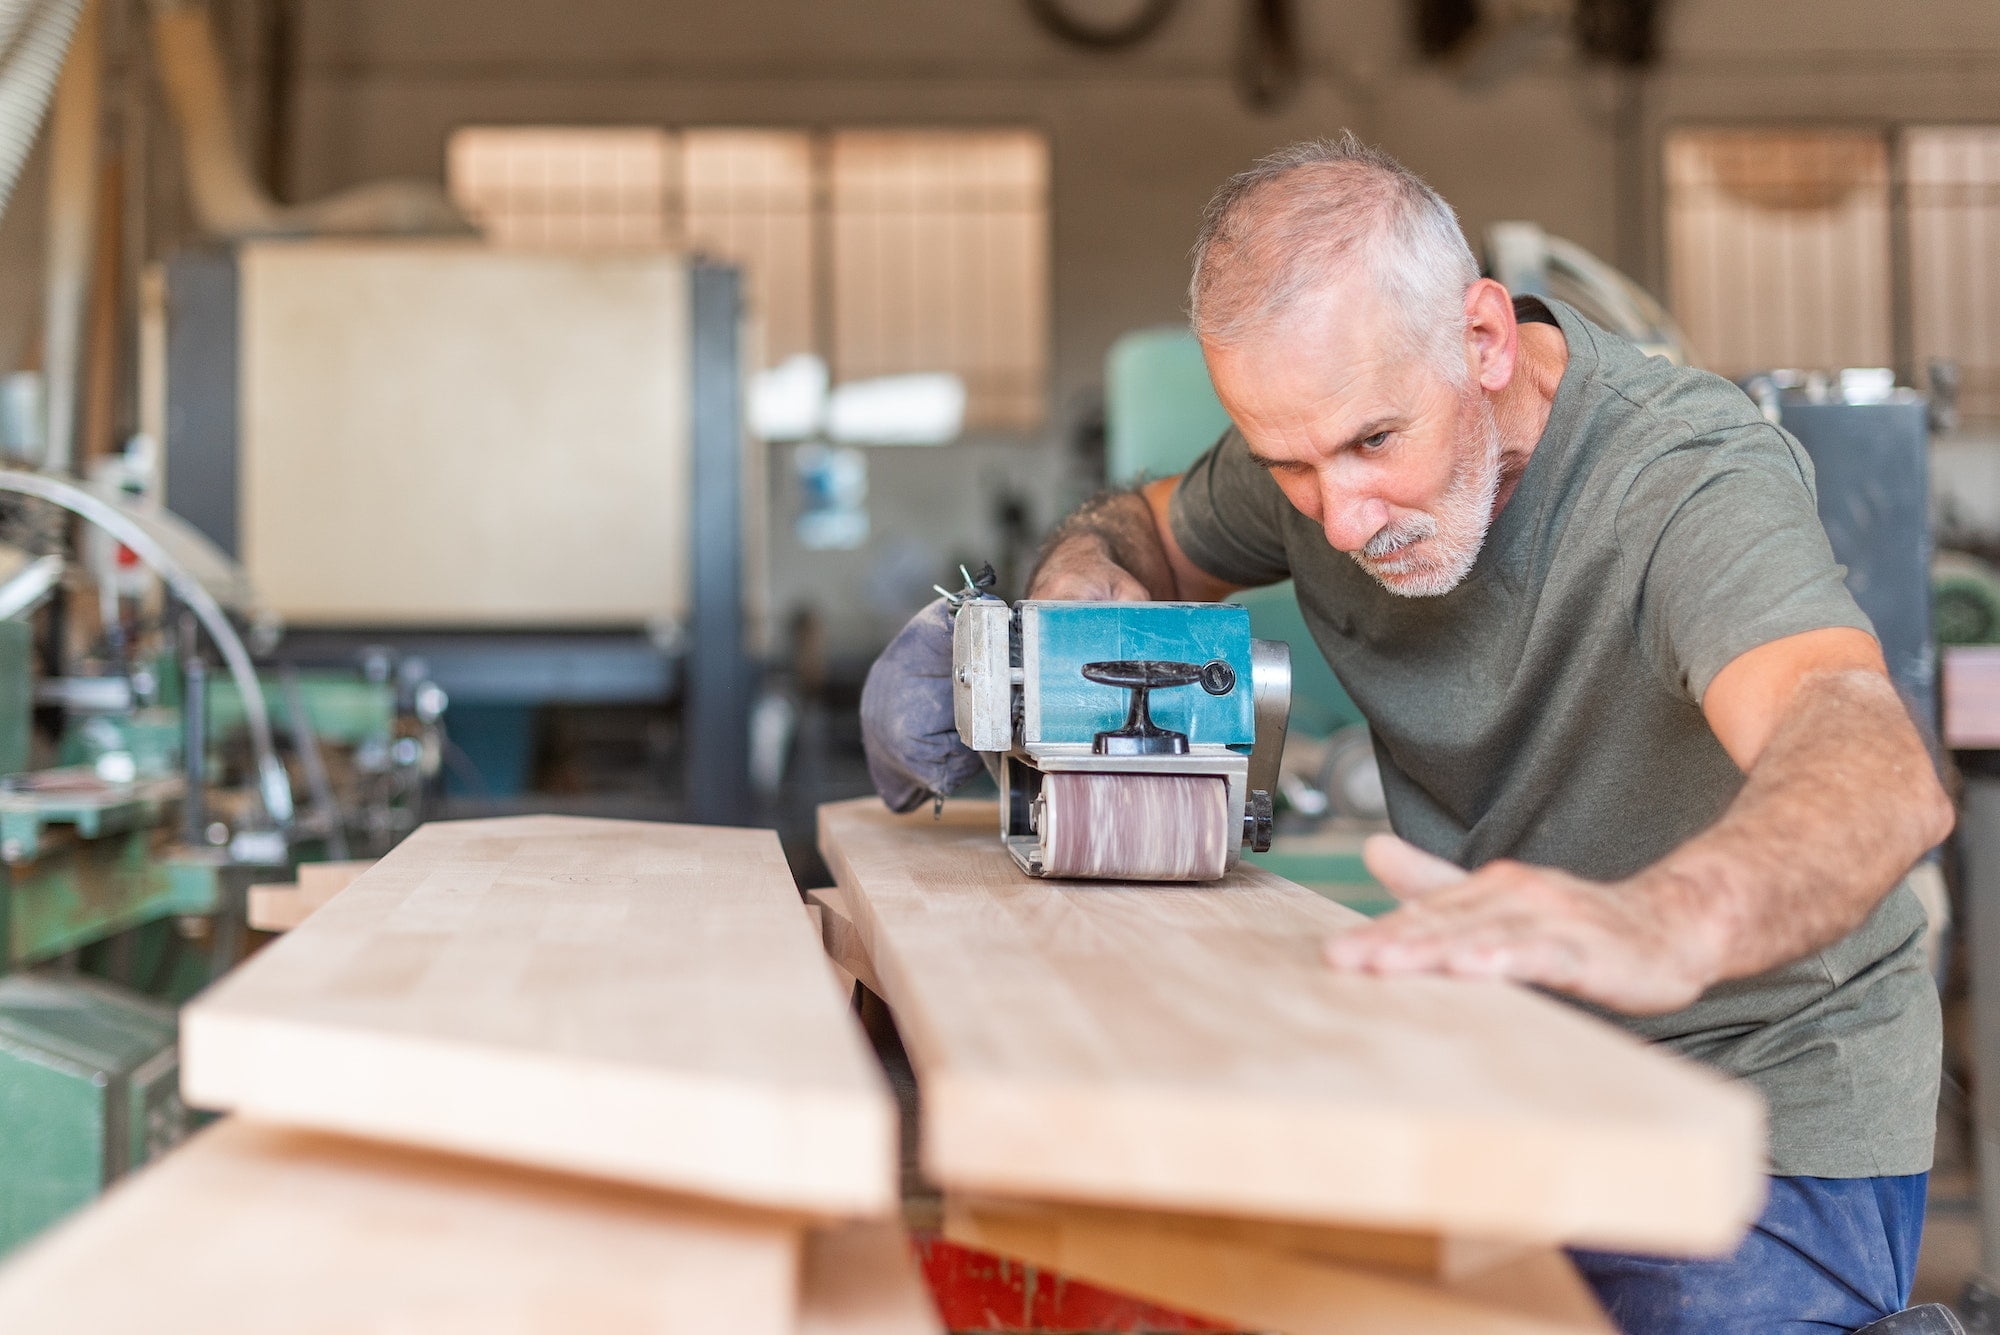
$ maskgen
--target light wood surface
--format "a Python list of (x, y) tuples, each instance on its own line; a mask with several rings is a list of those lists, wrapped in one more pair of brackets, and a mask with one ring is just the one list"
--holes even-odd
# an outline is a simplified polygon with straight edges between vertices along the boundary
[(977, 1214), (1032, 1215), (1073, 1227), (1128, 1227), (1140, 1219), (1149, 1227), (1182, 1237), (1227, 1245), (1285, 1251), (1372, 1270), (1386, 1271), (1426, 1280), (1458, 1281), (1516, 1260), (1546, 1245), (1515, 1240), (1478, 1240), (1426, 1233), (1268, 1220), (1155, 1212), (1137, 1212), (1092, 1205), (1027, 1203), (953, 1193), (952, 1208)]
[(1510, 985), (1439, 979), (1384, 979), (1333, 973), (1319, 959), (1322, 938), (1361, 919), (1302, 888), (1246, 865), (1210, 887), (1043, 881), (1021, 875), (999, 845), (992, 806), (970, 802), (899, 818), (867, 798), (820, 808), (821, 843), (911, 1055), (922, 1094), (922, 1165), (949, 1190), (999, 1196), (1691, 1253), (1730, 1248), (1762, 1202), (1764, 1147), (1761, 1101), (1749, 1090), (1650, 1048), (1564, 1005)]
[(281, 932), (293, 929), (307, 917), (315, 906), (308, 906), (295, 882), (251, 885), (247, 888), (246, 905), (246, 920), (249, 927), (258, 931)]
[(195, 1000), (182, 1014), (183, 1093), (191, 1105), (775, 1206), (844, 1214), (887, 1213), (896, 1203), (895, 1107), (856, 1023), (839, 1001), (774, 834), (760, 831), (539, 816), (426, 825), (305, 922)]
[(806, 1238), (798, 1335), (943, 1335), (943, 1330), (903, 1228), (894, 1222), (865, 1222), (813, 1230)]
[(686, 263), (673, 255), (519, 253), (456, 242), (324, 240), (251, 243), (241, 247), (241, 527), (244, 564), (268, 607), (294, 624), (556, 625), (645, 623), (687, 614), (689, 455), (689, 349)]
[(970, 1203), (947, 1198), (944, 1231), (951, 1240), (1008, 1255), (1062, 1274), (1231, 1324), (1298, 1335), (1611, 1335), (1614, 1331), (1568, 1260), (1551, 1246), (1524, 1252), (1463, 1277), (1433, 1280), (1387, 1268), (1372, 1268), (1186, 1230), (1173, 1221), (1144, 1213), (1021, 1204)]
[(808, 905), (819, 909), (819, 923), (826, 951), (838, 968), (879, 996), (881, 991), (860, 936), (847, 909), (842, 891), (837, 887), (822, 887), (807, 891)]
[(249, 886), (247, 900), (247, 921), (251, 928), (264, 931), (286, 931), (294, 928), (373, 865), (373, 859), (300, 864), (295, 883)]
[(139, 1173), (0, 1268), (0, 1329), (11, 1335), (274, 1335), (719, 1335), (791, 1335), (795, 1325), (800, 1222), (794, 1217), (688, 1200), (642, 1190), (348, 1139), (274, 1128), (230, 1117)]

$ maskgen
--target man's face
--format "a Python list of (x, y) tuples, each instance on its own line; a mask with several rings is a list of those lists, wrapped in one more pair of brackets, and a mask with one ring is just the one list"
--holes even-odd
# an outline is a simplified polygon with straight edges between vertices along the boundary
[(1357, 280), (1308, 299), (1257, 336), (1233, 347), (1205, 345), (1208, 366), (1220, 399), (1247, 441), (1253, 457), (1267, 468), (1294, 507), (1320, 524), (1330, 545), (1348, 554), (1391, 592), (1410, 597), (1448, 593), (1471, 571), (1490, 525), (1500, 480), (1500, 436), (1490, 404), (1474, 384), (1461, 391), (1427, 358), (1403, 354), (1370, 283)]

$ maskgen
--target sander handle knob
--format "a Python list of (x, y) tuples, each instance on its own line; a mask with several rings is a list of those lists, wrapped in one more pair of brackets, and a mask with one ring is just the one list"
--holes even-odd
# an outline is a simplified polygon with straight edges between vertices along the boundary
[(1096, 683), (1124, 688), (1131, 692), (1126, 720), (1120, 728), (1095, 733), (1092, 752), (1102, 755), (1141, 755), (1186, 754), (1188, 741), (1185, 733), (1159, 728), (1150, 718), (1149, 696), (1152, 689), (1189, 685), (1202, 680), (1203, 664), (1158, 660), (1112, 660), (1085, 663), (1080, 670), (1085, 678)]

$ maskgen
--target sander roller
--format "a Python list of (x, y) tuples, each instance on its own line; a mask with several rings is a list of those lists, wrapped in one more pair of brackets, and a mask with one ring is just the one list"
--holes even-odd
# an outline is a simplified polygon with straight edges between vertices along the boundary
[(1041, 877), (1208, 882), (1226, 874), (1246, 845), (1259, 852), (1269, 846), (1277, 768), (1290, 703), (1289, 646), (1251, 638), (1248, 611), (1233, 604), (1025, 601), (1013, 606), (984, 592), (992, 577), (984, 571), (955, 596), (953, 648), (955, 724), (962, 742), (981, 754), (1000, 788), (1001, 841), (1024, 871)]

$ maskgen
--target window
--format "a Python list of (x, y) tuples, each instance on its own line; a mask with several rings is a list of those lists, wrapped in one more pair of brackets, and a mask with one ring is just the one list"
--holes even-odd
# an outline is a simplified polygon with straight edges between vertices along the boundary
[(1886, 365), (1892, 362), (1889, 270), (1889, 201), (1887, 147), (1880, 135), (1871, 133), (1713, 130), (1675, 133), (1667, 143), (1669, 302), (1701, 363), (1730, 376), (1776, 367), (1819, 368)]
[(469, 129), (456, 132), (449, 143), (447, 173), (452, 196), (484, 228), (495, 243), (507, 247), (572, 249), (661, 248), (673, 244), (670, 186), (676, 174), (673, 139), (662, 131), (642, 128), (594, 129)]
[(1942, 127), (1909, 130), (1904, 139), (1905, 198), (1908, 211), (1912, 350), (1918, 365), (1943, 358), (1958, 363), (1960, 374), (1960, 410), (1969, 421), (2000, 422), (2000, 127)]
[(713, 129), (467, 127), (452, 136), (447, 174), (454, 199), (501, 245), (544, 248), (687, 247), (742, 264), (766, 366), (801, 352), (817, 352), (841, 381), (912, 371), (952, 371), (967, 384), (967, 426), (1024, 429), (1040, 425), (1045, 411), (1048, 328), (1048, 167), (1046, 142), (1037, 133), (1014, 130), (809, 131)]
[(1958, 364), (1961, 412), (1968, 423), (2000, 424), (2000, 130), (2000, 126), (1914, 126), (1895, 130), (1690, 129), (1671, 133), (1665, 145), (1669, 300), (1701, 363), (1730, 376), (1779, 366), (1822, 371), (1848, 366), (1894, 366), (1913, 377), (1935, 359)]

